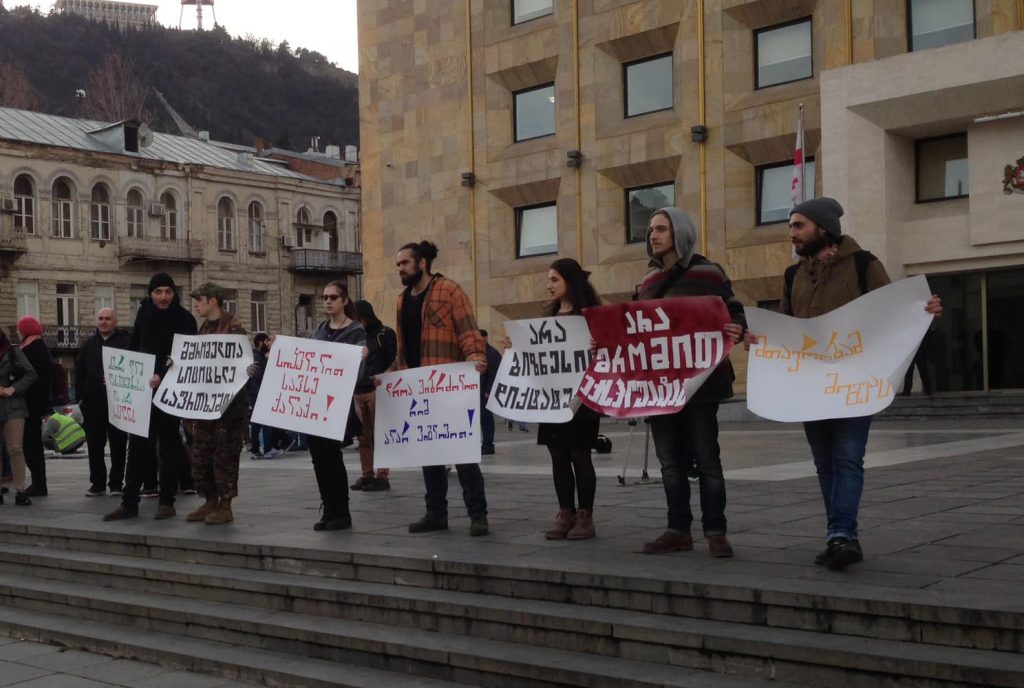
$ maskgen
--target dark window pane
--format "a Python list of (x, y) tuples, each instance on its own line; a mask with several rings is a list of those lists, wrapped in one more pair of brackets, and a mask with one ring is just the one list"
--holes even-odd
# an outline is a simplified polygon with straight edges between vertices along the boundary
[(813, 77), (812, 57), (811, 20), (807, 19), (798, 23), (758, 31), (756, 35), (757, 49), (757, 89), (779, 84)]
[(530, 90), (518, 92), (514, 95), (515, 101), (515, 141), (520, 141), (555, 134), (555, 96), (554, 83)]
[(911, 36), (911, 51), (943, 46), (975, 39), (974, 12), (973, 0), (910, 0)]
[(1024, 389), (1024, 365), (1018, 353), (1024, 350), (1024, 270), (1009, 271), (989, 272), (986, 278), (989, 374), (989, 385), (991, 389)]
[[(794, 173), (793, 164), (758, 167), (757, 172), (759, 225), (771, 224), (788, 221), (789, 213), (793, 206), (792, 187)], [(806, 160), (804, 167), (804, 186), (806, 199), (814, 198), (815, 160)]]
[(653, 212), (661, 208), (675, 206), (674, 183), (663, 184), (626, 190), (627, 218), (627, 243), (634, 243), (645, 242), (650, 218)]
[(518, 246), (517, 257), (524, 257), (557, 253), (557, 209), (555, 204), (548, 205), (517, 209)]
[(966, 134), (950, 137), (919, 141), (917, 148), (917, 202), (969, 196), (969, 178)]
[(981, 312), (982, 274), (928, 276), (929, 288), (943, 299), (944, 317), (934, 321), (925, 342), (926, 352), (925, 356), (933, 384), (932, 389), (937, 392), (958, 391), (974, 391), (983, 389), (983, 372), (982, 349), (983, 345)]
[(553, 13), (553, 0), (512, 0), (512, 23), (517, 24), (548, 15)]
[(625, 69), (626, 111), (627, 117), (673, 108), (673, 81), (672, 54), (652, 59), (626, 65)]

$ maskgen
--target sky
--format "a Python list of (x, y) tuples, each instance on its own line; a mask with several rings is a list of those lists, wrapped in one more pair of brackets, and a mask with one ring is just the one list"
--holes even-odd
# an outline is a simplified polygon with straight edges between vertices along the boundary
[[(217, 21), (233, 36), (255, 35), (260, 38), (268, 38), (276, 44), (286, 39), (292, 48), (302, 47), (322, 53), (331, 61), (350, 72), (358, 72), (358, 52), (356, 0), (215, 0), (214, 8)], [(178, 27), (180, 16), (182, 28), (191, 29), (196, 25), (195, 6), (182, 7), (181, 0), (144, 0), (143, 4), (157, 4), (159, 8), (157, 16), (160, 23), (170, 27)], [(52, 8), (53, 0), (6, 0), (5, 5), (9, 8), (26, 5), (33, 6), (45, 14)], [(213, 14), (208, 7), (204, 7), (203, 20), (205, 28), (213, 26)]]

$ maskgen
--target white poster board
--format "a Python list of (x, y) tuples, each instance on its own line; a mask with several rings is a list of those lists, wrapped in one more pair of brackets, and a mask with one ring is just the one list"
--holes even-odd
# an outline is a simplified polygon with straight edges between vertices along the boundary
[(481, 463), (481, 439), (479, 429), (480, 386), (478, 373), (473, 363), (456, 363), (402, 370), (377, 376), (382, 382), (376, 389), (375, 456), (375, 466), (393, 468), (453, 464)]
[(271, 349), (251, 421), (263, 425), (336, 440), (343, 439), (362, 358), (362, 346), (285, 336), (277, 336)]
[(154, 404), (168, 414), (182, 418), (212, 420), (219, 419), (235, 397), (244, 387), (248, 379), (246, 368), (253, 363), (252, 351), (247, 336), (235, 334), (187, 335), (175, 334), (171, 354), (171, 364), (163, 378), (154, 398)]
[(487, 409), (504, 418), (516, 421), (532, 422), (565, 423), (572, 419), (578, 404), (575, 400), (577, 390), (590, 362), (590, 332), (584, 316), (564, 316), (505, 322), (505, 329), (513, 345), (505, 351), (490, 393)]
[(121, 430), (142, 437), (148, 437), (151, 411), (152, 391), (150, 380), (154, 374), (155, 355), (102, 346), (102, 361), (108, 409), (108, 423)]
[(904, 375), (934, 316), (924, 311), (931, 294), (924, 276), (920, 275), (893, 283), (864, 295), (836, 310), (816, 318), (799, 319), (756, 308), (746, 309), (748, 329), (760, 338), (749, 350), (747, 381), (747, 405), (752, 412), (766, 419), (787, 422), (868, 416), (885, 409), (902, 387)]

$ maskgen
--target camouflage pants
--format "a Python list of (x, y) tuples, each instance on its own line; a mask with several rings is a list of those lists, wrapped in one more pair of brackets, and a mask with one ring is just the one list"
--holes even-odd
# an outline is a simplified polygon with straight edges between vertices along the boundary
[(209, 498), (235, 498), (238, 493), (237, 488), (239, 468), (239, 458), (247, 428), (244, 417), (239, 419), (208, 421), (196, 421), (193, 440), (192, 473), (195, 488), (200, 495)]

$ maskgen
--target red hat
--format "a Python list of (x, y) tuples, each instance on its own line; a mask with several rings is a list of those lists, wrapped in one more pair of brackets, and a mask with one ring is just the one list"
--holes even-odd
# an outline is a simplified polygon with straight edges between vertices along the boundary
[(23, 339), (34, 335), (38, 336), (42, 336), (43, 332), (42, 326), (39, 320), (32, 316), (25, 316), (17, 321), (17, 328), (20, 335)]

